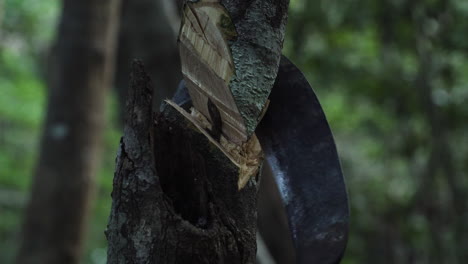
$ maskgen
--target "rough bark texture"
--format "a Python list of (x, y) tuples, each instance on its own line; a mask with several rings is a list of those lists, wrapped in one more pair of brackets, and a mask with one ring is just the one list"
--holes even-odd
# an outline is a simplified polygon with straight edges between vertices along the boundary
[(131, 69), (131, 63), (133, 59), (137, 58), (143, 61), (145, 67), (158, 91), (154, 93), (154, 109), (158, 109), (162, 100), (171, 98), (182, 76), (180, 72), (180, 63), (177, 46), (177, 32), (173, 31), (176, 26), (178, 30), (179, 25), (173, 25), (174, 21), (171, 21), (169, 15), (175, 14), (165, 14), (165, 10), (164, 6), (176, 4), (172, 1), (152, 0), (133, 0), (131, 1), (124, 1), (122, 5), (121, 19), (118, 42), (119, 43), (117, 60), (116, 77), (115, 81), (119, 99), (122, 121), (124, 117), (123, 113), (129, 81), (129, 73)]
[(251, 263), (255, 262), (256, 206), (257, 180), (252, 178), (242, 190), (237, 190), (238, 170), (224, 154), (178, 112), (168, 104), (154, 119), (151, 108), (151, 100), (152, 89), (149, 78), (144, 71), (141, 63), (135, 63), (133, 69), (132, 85), (127, 102), (126, 115), (126, 122), (118, 156), (112, 196), (113, 201), (112, 209), (106, 234), (109, 242), (108, 255), (108, 263)]
[(50, 84), (47, 117), (41, 143), (40, 157), (35, 172), (30, 201), (26, 213), (21, 246), (16, 263), (78, 263), (81, 252), (86, 219), (93, 187), (93, 179), (99, 159), (99, 145), (103, 125), (105, 94), (112, 78), (112, 58), (116, 33), (119, 4), (118, 0), (91, 1), (64, 1), (63, 9), (56, 47), (55, 65)]
[(231, 81), (230, 86), (240, 112), (244, 119), (246, 130), (249, 135), (254, 132), (276, 78), (282, 51), (287, 15), (289, 0), (221, 0), (221, 3), (225, 6), (229, 13), (235, 26), (238, 37), (230, 46), (235, 67), (236, 75)]

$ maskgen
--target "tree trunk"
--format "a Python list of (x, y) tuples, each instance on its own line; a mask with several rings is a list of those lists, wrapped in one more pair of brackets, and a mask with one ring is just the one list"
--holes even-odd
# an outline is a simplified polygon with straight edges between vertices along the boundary
[(162, 113), (153, 118), (151, 103), (152, 85), (140, 62), (134, 63), (132, 77), (132, 85), (127, 102), (126, 122), (118, 156), (112, 196), (113, 202), (108, 228), (106, 232), (109, 243), (108, 254), (108, 263), (253, 263), (255, 259), (256, 207), (257, 179), (252, 180), (242, 189), (238, 190), (238, 167), (200, 130), (170, 104), (166, 105)]
[(108, 263), (251, 263), (255, 262), (256, 242), (256, 202), (257, 184), (263, 156), (258, 140), (253, 132), (268, 104), (267, 99), (273, 85), (278, 69), (283, 41), (288, 1), (238, 0), (201, 0), (187, 2), (183, 11), (183, 25), (180, 30), (179, 39), (184, 78), (195, 107), (190, 114), (173, 102), (167, 102), (153, 121), (151, 96), (153, 92), (149, 79), (139, 62), (134, 65), (132, 85), (127, 101), (126, 122), (118, 156), (112, 197), (113, 205), (106, 234), (109, 242)]
[(41, 143), (41, 150), (33, 181), (31, 196), (26, 212), (21, 246), (16, 263), (78, 263), (82, 250), (84, 233), (93, 186), (93, 180), (99, 160), (99, 149), (104, 119), (105, 95), (112, 79), (113, 65), (112, 59), (114, 51), (119, 4), (119, 0), (103, 0), (99, 1), (64, 1), (56, 48), (56, 59), (50, 85), (47, 115)]

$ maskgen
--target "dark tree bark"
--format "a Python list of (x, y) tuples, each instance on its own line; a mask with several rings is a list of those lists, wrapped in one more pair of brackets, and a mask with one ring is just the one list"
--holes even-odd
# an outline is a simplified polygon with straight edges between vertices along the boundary
[(170, 105), (166, 105), (162, 113), (153, 118), (151, 103), (152, 88), (149, 77), (144, 71), (141, 63), (135, 63), (133, 69), (132, 85), (127, 102), (126, 114), (126, 122), (118, 156), (112, 196), (113, 202), (108, 228), (106, 232), (109, 241), (108, 256), (108, 263), (254, 263), (256, 248), (255, 238), (256, 230), (256, 197), (257, 187), (255, 178), (243, 188), (238, 190), (238, 169), (225, 154), (179, 112)]
[(30, 202), (25, 213), (22, 241), (16, 263), (78, 263), (82, 252), (83, 238), (93, 186), (93, 179), (99, 159), (99, 149), (104, 119), (104, 105), (106, 92), (112, 78), (113, 64), (112, 59), (113, 55), (119, 6), (119, 0), (111, 0), (87, 1), (64, 1), (62, 15), (56, 45), (54, 67), (50, 84), (47, 113), (38, 163), (35, 171)]

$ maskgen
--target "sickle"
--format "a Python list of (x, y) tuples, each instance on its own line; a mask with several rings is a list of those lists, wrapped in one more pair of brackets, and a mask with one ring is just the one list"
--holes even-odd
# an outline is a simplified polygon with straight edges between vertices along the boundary
[(301, 71), (287, 59), (283, 56), (280, 65), (276, 81), (269, 98), (270, 102), (268, 110), (257, 128), (256, 133), (271, 167), (286, 209), (292, 235), (295, 246), (298, 263), (318, 263), (322, 264), (339, 263), (346, 247), (349, 217), (349, 213), (346, 189), (333, 137), (325, 116), (316, 96)]
[[(298, 263), (310, 263), (329, 264), (338, 263), (343, 255), (347, 241), (349, 214), (347, 195), (344, 181), (333, 137), (325, 116), (316, 96), (305, 78), (298, 68), (283, 56), (280, 65), (276, 81), (269, 98), (270, 102), (269, 107), (257, 128), (256, 132), (271, 168), (285, 206), (295, 248)], [(186, 109), (191, 107), (191, 99), (184, 81), (182, 80), (173, 98), (174, 102)]]

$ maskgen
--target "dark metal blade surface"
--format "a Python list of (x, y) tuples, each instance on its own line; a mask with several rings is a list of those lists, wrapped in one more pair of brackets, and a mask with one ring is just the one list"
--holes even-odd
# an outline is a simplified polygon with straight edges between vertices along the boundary
[(349, 214), (347, 194), (338, 156), (332, 134), (325, 116), (316, 96), (301, 71), (287, 59), (283, 56), (275, 85), (271, 92), (269, 108), (259, 125), (256, 132), (274, 175), (286, 208), (291, 231), (295, 245), (298, 263), (315, 263), (319, 264), (338, 263), (343, 255), (347, 242)]

